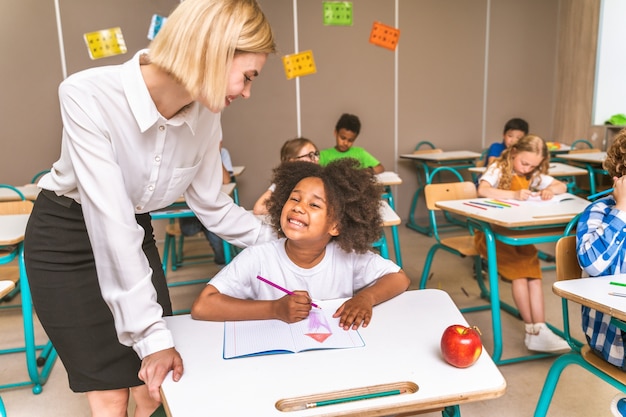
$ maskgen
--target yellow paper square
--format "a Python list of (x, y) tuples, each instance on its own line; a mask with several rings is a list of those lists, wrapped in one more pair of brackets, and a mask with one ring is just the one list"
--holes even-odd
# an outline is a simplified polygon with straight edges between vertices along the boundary
[(120, 26), (119, 27), (112, 28), (84, 34), (84, 38), (89, 51), (90, 58), (94, 60), (102, 58), (126, 53), (127, 49), (125, 43)]
[(291, 79), (297, 77), (317, 73), (312, 51), (308, 50), (296, 54), (286, 55), (282, 57), (284, 67), (287, 79)]

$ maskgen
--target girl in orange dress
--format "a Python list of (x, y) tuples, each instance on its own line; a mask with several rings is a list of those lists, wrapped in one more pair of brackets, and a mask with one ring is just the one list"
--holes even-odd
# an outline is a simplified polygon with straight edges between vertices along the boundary
[[(504, 151), (501, 157), (490, 165), (478, 182), (478, 196), (483, 197), (505, 199), (526, 200), (530, 198), (551, 199), (554, 195), (566, 192), (566, 185), (547, 174), (549, 166), (549, 155), (546, 144), (541, 137), (532, 134), (526, 136)], [(541, 280), (542, 276), (537, 251), (535, 245), (511, 246), (496, 240), (497, 266), (498, 272), (502, 277), (512, 283), (512, 292), (514, 301), (525, 324), (525, 345), (530, 351), (553, 352), (566, 351), (570, 349), (567, 342), (552, 332), (545, 324), (544, 300)], [(487, 255), (485, 238), (482, 233), (475, 233), (475, 246), (484, 259)]]

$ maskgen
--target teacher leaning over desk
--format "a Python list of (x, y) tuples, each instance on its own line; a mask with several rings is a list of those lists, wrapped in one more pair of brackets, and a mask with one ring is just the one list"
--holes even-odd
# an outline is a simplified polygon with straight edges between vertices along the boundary
[(268, 55), (276, 50), (274, 38), (269, 24), (255, 0), (185, 0), (174, 10), (147, 50), (140, 51), (126, 64), (89, 69), (72, 75), (61, 84), (59, 91), (63, 129), (61, 156), (38, 185), (43, 189), (36, 202), (25, 234), (25, 260), (35, 308), (43, 326), (67, 370), (71, 390), (85, 393), (94, 416), (125, 416), (131, 393), (137, 406), (134, 416), (149, 416), (160, 404), (159, 386), (171, 369), (175, 380), (181, 379), (184, 365), (162, 316), (173, 312), (148, 212), (167, 207), (184, 193), (187, 203), (206, 227), (236, 245), (244, 247), (271, 238), (271, 231), (220, 191), (222, 179), (219, 145), (221, 137), (220, 112), (238, 97), (249, 98), (252, 81), (259, 75)]

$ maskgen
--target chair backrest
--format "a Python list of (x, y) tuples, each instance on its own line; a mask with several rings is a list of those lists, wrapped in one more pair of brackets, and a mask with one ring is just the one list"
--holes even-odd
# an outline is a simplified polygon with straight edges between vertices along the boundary
[(24, 200), (26, 199), (24, 194), (19, 189), (14, 186), (7, 184), (0, 184), (0, 188), (5, 188), (10, 190), (14, 192), (20, 198), (18, 199)]
[(490, 148), (484, 148), (479, 157), (475, 160), (475, 164), (473, 164), (477, 167), (485, 167), (487, 164), (487, 156), (489, 149)]
[(556, 277), (557, 281), (580, 278), (582, 275), (582, 270), (578, 262), (576, 244), (576, 236), (573, 235), (561, 237), (557, 242), (555, 251), (556, 265)]
[(19, 201), (12, 201), (0, 202), (0, 215), (31, 214), (33, 206), (33, 202), (28, 200), (21, 200)]
[[(579, 152), (589, 152), (592, 148), (593, 150), (593, 144), (587, 140), (585, 139), (578, 139), (573, 142), (571, 146), (571, 150), (580, 149)], [(582, 148), (578, 148), (579, 143), (583, 145)]]
[(413, 150), (413, 154), (422, 154), (439, 153), (443, 153), (442, 149), (436, 148), (435, 145), (430, 142), (426, 141), (420, 141), (416, 146), (414, 152)]
[(441, 201), (455, 200), (476, 198), (478, 194), (474, 182), (464, 181), (463, 182), (443, 183), (435, 183), (427, 184), (424, 189), (426, 205), (429, 210), (440, 210), (434, 203)]

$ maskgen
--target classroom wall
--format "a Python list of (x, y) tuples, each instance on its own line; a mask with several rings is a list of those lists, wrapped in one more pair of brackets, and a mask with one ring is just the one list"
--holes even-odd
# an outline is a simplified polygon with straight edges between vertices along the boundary
[[(554, 115), (560, 104), (554, 94), (560, 82), (557, 69), (564, 4), (598, 5), (600, 0), (419, 0), (354, 0), (354, 25), (348, 28), (322, 25), (322, 1), (302, 0), (259, 0), (275, 31), (280, 53), (269, 58), (260, 78), (254, 82), (250, 100), (237, 100), (223, 114), (224, 145), (230, 150), (235, 165), (246, 165), (246, 171), (239, 179), (241, 204), (249, 208), (269, 184), (271, 168), (277, 164), (281, 143), (300, 134), (314, 140), (321, 148), (334, 145), (333, 127), (341, 112), (357, 113), (364, 125), (357, 142), (379, 158), (387, 169), (398, 171), (405, 183), (395, 189), (399, 216), (408, 218), (408, 207), (417, 182), (412, 163), (398, 160), (397, 154), (410, 153), (418, 141), (428, 140), (445, 150), (464, 149), (479, 151), (500, 138), (505, 120), (517, 116), (528, 119), (532, 131), (550, 139), (572, 140), (560, 138)], [(56, 90), (63, 77), (62, 58), (59, 48), (54, 0), (3, 0), (0, 4), (0, 20), (3, 39), (13, 39), (0, 45), (4, 59), (0, 71), (3, 136), (0, 155), (0, 181), (19, 185), (29, 181), (33, 174), (50, 166), (59, 155), (61, 130)], [(93, 0), (58, 0), (68, 74), (93, 66), (116, 64), (128, 60), (136, 50), (146, 46), (149, 21), (153, 13), (167, 15), (178, 0), (111, 0), (99, 3)], [(90, 61), (82, 37), (83, 33), (121, 25), (129, 51), (126, 55)], [(318, 73), (287, 81), (280, 56), (312, 49)], [(395, 52), (368, 43), (373, 21), (401, 28), (400, 41)], [(568, 27), (577, 27), (576, 19), (566, 20)]]

